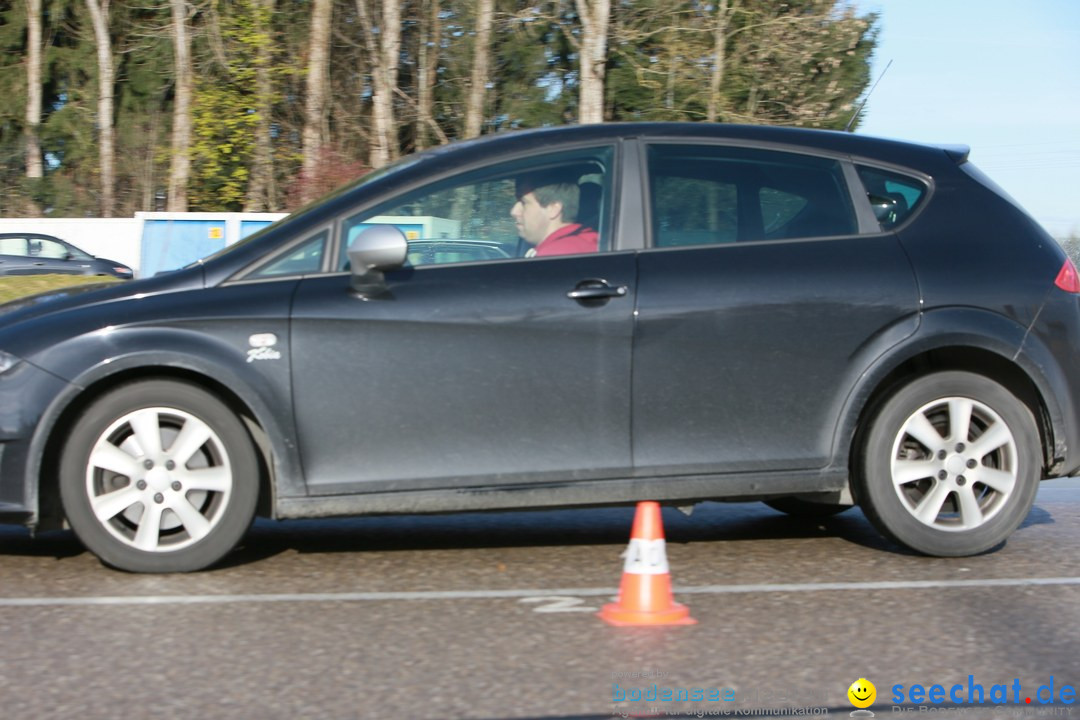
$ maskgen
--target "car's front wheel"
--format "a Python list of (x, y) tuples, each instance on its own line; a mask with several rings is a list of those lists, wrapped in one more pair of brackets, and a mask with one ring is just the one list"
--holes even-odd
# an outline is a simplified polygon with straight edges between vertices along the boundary
[(883, 404), (870, 423), (856, 471), (856, 492), (863, 511), (883, 534), (917, 551), (935, 556), (964, 556), (980, 553), (999, 545), (1023, 522), (1032, 507), (1041, 471), (1040, 442), (1031, 410), (997, 382), (970, 373), (950, 371), (924, 376), (901, 388)]
[(124, 385), (93, 402), (76, 422), (65, 443), (60, 461), (60, 491), (66, 518), (82, 542), (106, 563), (121, 569), (138, 572), (183, 572), (202, 569), (218, 561), (238, 543), (253, 519), (258, 493), (258, 465), (253, 444), (241, 420), (219, 399), (197, 386), (170, 380), (150, 380)]

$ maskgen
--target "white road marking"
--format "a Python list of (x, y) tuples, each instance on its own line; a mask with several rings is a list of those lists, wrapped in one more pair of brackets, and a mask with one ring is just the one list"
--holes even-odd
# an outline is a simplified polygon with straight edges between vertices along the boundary
[[(0, 598), (0, 607), (174, 605), (260, 603), (285, 603), (448, 600), (460, 600), (611, 596), (618, 592), (615, 587), (597, 588), (583, 588), (432, 591), (255, 594), (47, 597), (14, 597)], [(994, 579), (801, 583), (715, 585), (674, 587), (675, 595), (694, 595), (852, 591), (959, 589), (999, 587), (1080, 586), (1080, 577), (1045, 577), (1041, 578), (1006, 578)]]

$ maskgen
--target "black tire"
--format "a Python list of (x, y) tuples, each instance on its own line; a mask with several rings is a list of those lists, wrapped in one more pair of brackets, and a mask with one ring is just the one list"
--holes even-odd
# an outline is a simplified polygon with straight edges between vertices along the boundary
[(916, 551), (932, 556), (957, 557), (982, 553), (1003, 543), (1028, 515), (1033, 504), (1041, 472), (1040, 438), (1031, 411), (1003, 386), (984, 377), (966, 372), (951, 371), (932, 374), (912, 381), (887, 399), (870, 421), (856, 466), (856, 496), (863, 511), (882, 534)]
[(809, 518), (820, 518), (827, 517), (841, 513), (851, 508), (851, 505), (844, 505), (813, 502), (792, 496), (788, 497), (771, 498), (763, 501), (769, 507), (794, 517)]
[(148, 380), (122, 386), (96, 400), (80, 415), (63, 447), (60, 464), (60, 493), (66, 517), (79, 539), (106, 564), (126, 571), (159, 573), (196, 571), (214, 564), (236, 546), (253, 521), (258, 493), (258, 464), (253, 443), (242, 421), (222, 402), (202, 388), (172, 380)]

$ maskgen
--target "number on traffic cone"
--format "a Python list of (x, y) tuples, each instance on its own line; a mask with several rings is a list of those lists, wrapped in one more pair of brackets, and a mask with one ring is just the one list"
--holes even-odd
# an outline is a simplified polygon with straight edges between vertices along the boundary
[(697, 623), (689, 614), (689, 609), (673, 600), (660, 508), (657, 502), (638, 502), (629, 545), (625, 553), (624, 569), (617, 602), (605, 605), (598, 614), (605, 621), (614, 625), (681, 625)]

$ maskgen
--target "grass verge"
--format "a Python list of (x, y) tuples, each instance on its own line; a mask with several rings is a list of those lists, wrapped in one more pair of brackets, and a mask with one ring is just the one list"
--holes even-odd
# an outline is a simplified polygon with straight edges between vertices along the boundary
[(101, 276), (67, 275), (62, 274), (42, 274), (38, 275), (22, 275), (0, 276), (0, 303), (8, 302), (19, 298), (60, 288), (91, 283), (106, 283), (121, 282), (116, 278)]

